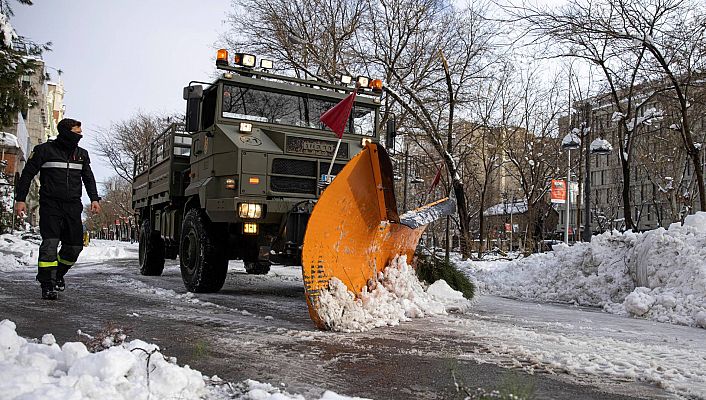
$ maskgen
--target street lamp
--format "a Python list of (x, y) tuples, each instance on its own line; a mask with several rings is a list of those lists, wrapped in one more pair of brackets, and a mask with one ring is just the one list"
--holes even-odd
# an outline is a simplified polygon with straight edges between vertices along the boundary
[(567, 165), (566, 186), (566, 199), (565, 203), (566, 207), (565, 220), (565, 230), (564, 241), (568, 246), (569, 240), (570, 209), (570, 203), (571, 199), (570, 194), (571, 187), (570, 183), (571, 175), (571, 150), (579, 149), (581, 145), (581, 139), (572, 131), (563, 138), (561, 145), (563, 149), (567, 150), (567, 155), (568, 161)]
[[(584, 205), (585, 203), (585, 218), (583, 235), (583, 239), (586, 243), (591, 241), (592, 234), (590, 226), (591, 221), (590, 204), (590, 192), (591, 188), (590, 169), (590, 163), (587, 156), (586, 163), (586, 173), (584, 194), (585, 198)], [(608, 155), (613, 151), (613, 146), (606, 140), (600, 137), (592, 141), (589, 147), (590, 154), (601, 155)]]

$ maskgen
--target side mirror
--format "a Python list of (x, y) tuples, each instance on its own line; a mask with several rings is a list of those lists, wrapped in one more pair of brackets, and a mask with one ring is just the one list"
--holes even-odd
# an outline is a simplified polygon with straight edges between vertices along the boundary
[(387, 120), (386, 125), (386, 130), (385, 145), (386, 149), (390, 150), (394, 150), (394, 145), (396, 133), (396, 121), (394, 117), (392, 117)]
[(189, 132), (196, 132), (199, 128), (199, 117), (200, 105), (203, 94), (203, 87), (200, 85), (186, 86), (183, 91), (183, 97), (187, 102), (187, 106), (185, 119), (186, 131)]

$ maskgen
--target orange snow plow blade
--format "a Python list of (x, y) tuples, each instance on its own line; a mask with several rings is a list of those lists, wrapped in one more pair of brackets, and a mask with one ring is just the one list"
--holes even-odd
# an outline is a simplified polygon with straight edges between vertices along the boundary
[(443, 199), (402, 216), (402, 222), (398, 214), (394, 192), (391, 161), (385, 150), (376, 144), (369, 144), (350, 161), (323, 192), (314, 208), (307, 225), (302, 253), (302, 269), (305, 292), (311, 318), (320, 329), (329, 329), (318, 314), (320, 292), (328, 288), (329, 279), (337, 277), (354, 293), (360, 293), (369, 280), (375, 280), (377, 273), (383, 270), (396, 255), (406, 255), (411, 263), (419, 240), (428, 223), (442, 216), (451, 214), (455, 208), (454, 201)]

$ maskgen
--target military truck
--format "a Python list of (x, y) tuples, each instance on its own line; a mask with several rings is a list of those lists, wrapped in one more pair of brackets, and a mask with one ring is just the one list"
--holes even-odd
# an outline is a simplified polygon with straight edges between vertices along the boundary
[[(273, 256), (299, 258), (306, 225), (314, 205), (325, 186), (320, 182), (329, 180), (368, 143), (379, 141), (381, 81), (362, 76), (354, 79), (342, 75), (340, 85), (272, 73), (272, 62), (262, 59), (257, 68), (254, 54), (236, 53), (231, 59), (226, 50), (218, 50), (216, 65), (220, 75), (211, 83), (192, 81), (182, 92), (187, 103), (185, 123), (171, 125), (134, 159), (132, 202), (139, 224), (139, 268), (142, 275), (161, 275), (166, 258), (180, 260), (181, 275), (187, 290), (194, 292), (215, 292), (221, 289), (226, 277), (229, 259), (242, 259), (248, 274), (267, 274)], [(354, 90), (359, 91), (339, 147), (335, 135), (319, 121), (320, 116)], [(335, 162), (331, 165), (336, 150)]]

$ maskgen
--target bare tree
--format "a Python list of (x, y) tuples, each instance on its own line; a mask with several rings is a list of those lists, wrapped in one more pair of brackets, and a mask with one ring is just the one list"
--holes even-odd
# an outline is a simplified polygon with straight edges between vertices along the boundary
[[(529, 7), (510, 8), (512, 14), (530, 23), (531, 32), (562, 44), (558, 55), (582, 58), (600, 67), (613, 97), (614, 105), (623, 116), (621, 123), (624, 137), (620, 144), (620, 151), (624, 182), (623, 199), (627, 229), (635, 228), (630, 211), (630, 160), (632, 149), (630, 126), (636, 93), (633, 89), (638, 84), (643, 84), (640, 94), (654, 95), (656, 91), (672, 93), (679, 107), (681, 122), (677, 126), (681, 133), (682, 144), (692, 162), (700, 200), (700, 209), (706, 209), (706, 191), (700, 157), (701, 145), (695, 141), (691, 127), (693, 94), (704, 63), (704, 54), (706, 26), (702, 3), (686, 0), (572, 0), (567, 5), (555, 11), (544, 8)], [(620, 76), (629, 76), (628, 80), (621, 83)]]
[(118, 176), (127, 182), (132, 182), (134, 156), (149, 147), (150, 141), (165, 129), (170, 123), (180, 118), (147, 113), (142, 111), (137, 111), (133, 116), (125, 120), (112, 123), (110, 127), (99, 129), (96, 148), (99, 155), (108, 161)]
[(243, 49), (272, 57), (283, 67), (295, 71), (299, 76), (309, 74), (334, 82), (341, 73), (347, 73), (355, 61), (352, 50), (357, 46), (356, 35), (362, 24), (367, 4), (365, 0), (346, 0), (333, 2), (322, 0), (312, 0), (303, 2), (288, 0), (232, 0), (233, 11), (227, 17), (232, 29), (222, 38), (226, 45), (234, 49)]
[(117, 220), (122, 220), (128, 218), (133, 215), (131, 200), (132, 200), (132, 188), (129, 182), (125, 181), (122, 177), (116, 175), (103, 182), (103, 192), (105, 193), (102, 197), (101, 206), (101, 212), (97, 214), (89, 213), (90, 204), (85, 207), (85, 212), (87, 216), (86, 225), (89, 231), (97, 231), (103, 228), (111, 225)]
[(507, 62), (499, 75), (485, 80), (476, 87), (475, 101), (469, 107), (470, 114), (475, 123), (466, 123), (459, 125), (457, 136), (458, 143), (455, 152), (461, 161), (463, 169), (468, 172), (462, 175), (466, 183), (471, 215), (475, 215), (478, 221), (479, 243), (479, 258), (484, 251), (487, 232), (486, 221), (484, 213), (485, 209), (494, 202), (500, 200), (502, 184), (499, 180), (499, 173), (505, 165), (504, 148), (506, 144), (506, 130), (503, 124), (503, 115), (511, 113), (518, 103), (518, 99), (509, 94), (513, 81), (514, 75), (511, 65)]
[(527, 204), (528, 232), (537, 250), (543, 237), (546, 219), (550, 209), (545, 197), (549, 191), (551, 177), (558, 173), (560, 144), (557, 121), (561, 111), (560, 98), (563, 93), (557, 80), (547, 83), (540, 83), (536, 71), (523, 72), (519, 84), (515, 88), (514, 94), (506, 94), (519, 100), (517, 106), (510, 108), (508, 113), (504, 115), (503, 127), (507, 132), (507, 140), (504, 148), (506, 156), (512, 168), (506, 168), (507, 173), (516, 179)]
[[(423, 134), (425, 140), (443, 161), (448, 172), (456, 201), (461, 235), (461, 250), (464, 257), (469, 256), (470, 230), (470, 215), (466, 202), (465, 188), (454, 153), (454, 114), (457, 108), (466, 106), (473, 98), (473, 86), (481, 79), (490, 74), (495, 61), (491, 53), (493, 29), (484, 17), (485, 9), (467, 9), (462, 11), (447, 7), (428, 10), (427, 17), (428, 29), (412, 32), (402, 51), (408, 54), (409, 61), (386, 69), (391, 78), (386, 87), (387, 93), (409, 114), (410, 118)], [(446, 54), (452, 55), (450, 59), (446, 59)]]
[(400, 115), (401, 127), (431, 148), (436, 155), (443, 160), (450, 176), (458, 207), (463, 253), (467, 255), (469, 220), (464, 188), (453, 152), (454, 113), (472, 99), (473, 82), (490, 73), (494, 25), (483, 17), (487, 10), (485, 4), (459, 10), (449, 2), (441, 0), (348, 0), (336, 3), (312, 1), (303, 4), (290, 0), (234, 0), (233, 25), (242, 38), (225, 40), (232, 45), (246, 45), (265, 55), (275, 57), (297, 70), (306, 70), (327, 80), (333, 80), (340, 72), (358, 72), (362, 70), (371, 75), (386, 77), (386, 112), (383, 124), (392, 109)]

